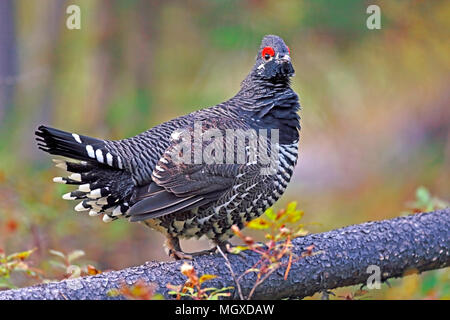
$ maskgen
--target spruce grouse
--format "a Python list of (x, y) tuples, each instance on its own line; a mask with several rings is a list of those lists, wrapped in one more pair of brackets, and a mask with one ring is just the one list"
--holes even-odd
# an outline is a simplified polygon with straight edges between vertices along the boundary
[(73, 160), (54, 159), (56, 166), (72, 173), (67, 177), (55, 177), (54, 182), (78, 185), (78, 189), (62, 196), (65, 200), (80, 200), (75, 211), (88, 211), (91, 216), (103, 215), (103, 220), (107, 222), (123, 217), (140, 222), (165, 234), (170, 255), (178, 259), (189, 256), (181, 250), (179, 239), (205, 236), (221, 247), (233, 236), (232, 224), (242, 228), (249, 221), (259, 216), (279, 199), (287, 187), (297, 161), (300, 124), (298, 95), (290, 88), (290, 77), (294, 75), (289, 48), (279, 36), (267, 35), (263, 39), (253, 67), (236, 95), (223, 103), (182, 116), (156, 126), (134, 137), (121, 140), (104, 140), (67, 132), (41, 125), (36, 132), (39, 148), (53, 155), (62, 156)]

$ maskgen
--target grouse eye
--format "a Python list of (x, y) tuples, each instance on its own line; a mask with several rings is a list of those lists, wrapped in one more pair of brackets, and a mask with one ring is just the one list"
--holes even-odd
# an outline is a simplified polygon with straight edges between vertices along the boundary
[(290, 48), (287, 46), (286, 45), (289, 55), (290, 53)]
[(268, 60), (275, 55), (275, 52), (273, 48), (271, 47), (265, 47), (262, 51), (262, 57), (266, 60)]

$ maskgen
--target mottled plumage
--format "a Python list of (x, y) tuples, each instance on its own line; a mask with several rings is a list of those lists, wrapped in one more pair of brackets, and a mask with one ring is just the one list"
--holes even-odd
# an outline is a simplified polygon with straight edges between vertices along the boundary
[[(103, 214), (104, 222), (126, 216), (131, 221), (139, 221), (165, 234), (172, 253), (181, 252), (177, 239), (206, 236), (218, 244), (222, 244), (232, 236), (231, 226), (235, 224), (242, 228), (249, 221), (260, 215), (278, 200), (285, 190), (290, 180), (297, 161), (300, 119), (297, 113), (300, 107), (297, 94), (290, 88), (290, 78), (294, 73), (289, 54), (289, 50), (281, 38), (271, 35), (265, 37), (258, 52), (255, 65), (241, 85), (240, 91), (226, 102), (179, 117), (154, 127), (134, 137), (115, 141), (98, 139), (41, 126), (36, 133), (40, 149), (55, 155), (63, 156), (77, 161), (54, 160), (60, 168), (72, 173), (67, 177), (56, 177), (55, 182), (78, 185), (78, 189), (63, 196), (66, 200), (81, 200), (74, 210), (89, 211), (90, 215)], [(275, 162), (263, 162), (258, 154), (257, 160), (251, 156), (255, 149), (250, 145), (253, 140), (257, 141), (269, 157), (277, 150)], [(190, 149), (180, 149), (180, 142), (191, 141)], [(241, 149), (237, 141), (244, 142), (245, 148)], [(235, 134), (231, 139), (226, 138), (231, 133)], [(247, 135), (255, 131), (258, 136)], [(180, 162), (180, 158), (191, 160)]]

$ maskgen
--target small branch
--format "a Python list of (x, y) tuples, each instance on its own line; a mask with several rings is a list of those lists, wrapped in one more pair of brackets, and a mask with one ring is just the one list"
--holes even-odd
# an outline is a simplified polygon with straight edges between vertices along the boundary
[(220, 247), (219, 245), (217, 248), (217, 249), (224, 259), (227, 266), (233, 279), (235, 284), (238, 291), (239, 297), (240, 300), (244, 300), (244, 296), (243, 296), (241, 287), (239, 282), (234, 272), (230, 262), (226, 255), (223, 252)]
[[(408, 270), (413, 269), (419, 272), (450, 266), (450, 208), (438, 211), (418, 214), (381, 221), (365, 223), (317, 234), (313, 234), (292, 240), (293, 254), (300, 256), (309, 246), (314, 245), (314, 252), (321, 251), (322, 253), (305, 257), (292, 264), (288, 277), (284, 280), (285, 268), (279, 268), (274, 272), (254, 291), (253, 299), (276, 299), (292, 297), (302, 298), (320, 292), (340, 287), (365, 283), (371, 274), (367, 273), (367, 268), (372, 265), (379, 267), (381, 272), (381, 280), (401, 276)], [(106, 293), (113, 288), (118, 288), (123, 281), (130, 285), (140, 279), (157, 285), (157, 292), (169, 298), (167, 284), (183, 284), (186, 279), (179, 271), (183, 261), (173, 262), (148, 262), (143, 265), (117, 271), (107, 272), (94, 276), (73, 279), (14, 290), (0, 291), (0, 299), (119, 299), (110, 297)], [(201, 256), (191, 262), (198, 274), (214, 274), (220, 277), (207, 282), (208, 287), (222, 288), (235, 285), (229, 266), (233, 269), (235, 274), (242, 274), (257, 262), (260, 256), (252, 251), (238, 255), (229, 254), (226, 260), (221, 254)], [(248, 273), (239, 280), (241, 291), (237, 290), (233, 293), (235, 299), (247, 296), (257, 281), (255, 273)]]

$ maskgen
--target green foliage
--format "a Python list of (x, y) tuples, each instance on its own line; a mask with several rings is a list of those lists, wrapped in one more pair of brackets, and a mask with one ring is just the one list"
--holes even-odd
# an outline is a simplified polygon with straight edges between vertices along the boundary
[(187, 277), (186, 282), (182, 285), (175, 285), (169, 284), (166, 286), (170, 289), (169, 294), (176, 296), (176, 299), (179, 300), (183, 297), (187, 297), (196, 300), (217, 300), (223, 297), (229, 297), (231, 292), (228, 292), (234, 288), (232, 287), (216, 288), (212, 287), (208, 287), (204, 288), (203, 284), (208, 281), (219, 277), (215, 275), (205, 274), (199, 277), (193, 266), (187, 263), (184, 263), (181, 268), (181, 273)]
[[(245, 245), (236, 246), (228, 249), (229, 253), (238, 254), (246, 250), (250, 250), (260, 255), (260, 259), (256, 263), (237, 278), (235, 278), (236, 285), (239, 289), (239, 281), (248, 273), (256, 273), (256, 280), (254, 285), (247, 297), (244, 297), (239, 290), (241, 299), (250, 299), (258, 286), (262, 284), (272, 273), (285, 266), (284, 279), (287, 279), (292, 264), (304, 257), (322, 253), (319, 251), (313, 252), (314, 245), (310, 246), (299, 256), (293, 252), (292, 239), (308, 234), (303, 225), (299, 223), (304, 214), (302, 210), (297, 210), (297, 202), (290, 202), (285, 209), (281, 209), (276, 214), (271, 207), (266, 211), (264, 216), (254, 219), (247, 224), (247, 228), (258, 230), (264, 230), (266, 243), (258, 243), (252, 237), (244, 235), (235, 224), (232, 228), (235, 234), (243, 241)], [(226, 256), (222, 253), (232, 274), (234, 275), (233, 269)]]
[(58, 260), (50, 260), (49, 263), (55, 269), (53, 273), (63, 273), (62, 277), (58, 277), (57, 279), (50, 279), (49, 275), (41, 269), (32, 266), (32, 264), (29, 260), (30, 255), (37, 250), (35, 249), (6, 255), (4, 251), (0, 249), (0, 289), (9, 289), (18, 288), (11, 282), (11, 275), (14, 273), (21, 273), (34, 280), (35, 283), (46, 283), (63, 279), (84, 276), (95, 275), (101, 273), (101, 272), (91, 265), (80, 265), (73, 263), (86, 254), (81, 250), (75, 250), (66, 255), (59, 251), (53, 250), (49, 250), (49, 253), (56, 257)]
[(97, 270), (94, 266), (90, 265), (83, 265), (75, 264), (74, 262), (84, 256), (85, 252), (81, 250), (75, 250), (67, 254), (67, 255), (59, 251), (55, 250), (49, 250), (49, 253), (56, 257), (56, 260), (50, 260), (49, 263), (56, 269), (64, 272), (64, 278), (76, 278), (82, 276), (91, 275), (95, 275), (101, 273), (101, 271)]
[(7, 255), (0, 248), (0, 289), (13, 289), (17, 287), (11, 283), (10, 279), (12, 273), (17, 272), (24, 273), (28, 276), (34, 278), (39, 278), (40, 270), (36, 268), (31, 267), (27, 260), (29, 257), (36, 249), (15, 253)]
[(304, 229), (304, 225), (297, 222), (303, 217), (304, 213), (302, 210), (297, 210), (297, 202), (289, 202), (286, 209), (281, 209), (276, 214), (273, 208), (266, 209), (265, 215), (250, 221), (247, 225), (248, 228), (258, 230), (266, 230), (266, 238), (271, 240), (278, 241), (288, 237), (293, 238), (306, 235), (307, 231)]
[(113, 289), (109, 290), (107, 294), (112, 297), (122, 296), (129, 300), (162, 300), (165, 298), (160, 294), (155, 294), (155, 286), (151, 284), (147, 284), (144, 280), (139, 280), (129, 287), (124, 281), (118, 289)]
[[(431, 194), (428, 189), (423, 186), (417, 188), (415, 194), (416, 198), (414, 202), (408, 203), (408, 207), (410, 207), (413, 213), (422, 212), (427, 212), (440, 209), (443, 209), (450, 206), (450, 204), (443, 200), (436, 197), (431, 196)], [(408, 214), (409, 212), (405, 212)]]

